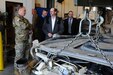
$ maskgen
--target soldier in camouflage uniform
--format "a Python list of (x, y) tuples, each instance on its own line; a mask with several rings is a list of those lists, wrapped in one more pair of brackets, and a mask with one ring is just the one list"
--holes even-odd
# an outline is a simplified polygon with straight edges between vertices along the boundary
[(28, 54), (25, 53), (28, 52), (29, 44), (29, 36), (31, 29), (31, 25), (27, 19), (25, 18), (24, 17), (26, 13), (25, 7), (20, 7), (18, 11), (18, 15), (14, 17), (13, 22), (13, 26), (15, 29), (15, 62), (19, 59), (27, 56)]

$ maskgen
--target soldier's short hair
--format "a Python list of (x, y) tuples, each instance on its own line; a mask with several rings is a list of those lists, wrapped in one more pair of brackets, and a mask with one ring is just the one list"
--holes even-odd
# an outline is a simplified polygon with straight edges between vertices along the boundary
[(19, 6), (18, 8), (18, 12), (21, 8), (24, 8), (24, 6)]

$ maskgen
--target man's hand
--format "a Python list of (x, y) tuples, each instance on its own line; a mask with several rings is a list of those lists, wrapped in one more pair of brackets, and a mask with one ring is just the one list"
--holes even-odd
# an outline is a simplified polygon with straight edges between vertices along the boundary
[(48, 33), (48, 36), (51, 37), (53, 36), (52, 33)]

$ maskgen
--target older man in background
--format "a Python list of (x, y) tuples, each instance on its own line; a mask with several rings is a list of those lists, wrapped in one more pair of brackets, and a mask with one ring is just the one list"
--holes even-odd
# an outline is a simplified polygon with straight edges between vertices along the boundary
[(64, 20), (64, 33), (62, 34), (67, 35), (77, 35), (79, 30), (79, 22), (81, 21), (73, 17), (74, 13), (73, 15), (73, 11), (69, 11), (68, 14), (68, 18)]

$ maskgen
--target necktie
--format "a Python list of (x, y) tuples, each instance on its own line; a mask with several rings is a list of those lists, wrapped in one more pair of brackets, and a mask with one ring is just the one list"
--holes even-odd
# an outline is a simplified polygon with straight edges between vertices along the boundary
[(68, 25), (68, 33), (72, 34), (71, 33), (71, 26), (72, 22), (71, 24), (71, 18), (69, 18)]

